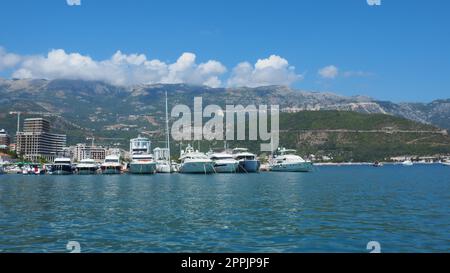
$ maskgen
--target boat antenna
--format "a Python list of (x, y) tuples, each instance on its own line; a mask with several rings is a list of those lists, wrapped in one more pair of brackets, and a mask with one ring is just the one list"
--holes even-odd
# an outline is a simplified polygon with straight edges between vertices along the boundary
[(166, 117), (166, 136), (167, 140), (168, 158), (168, 163), (171, 164), (170, 149), (170, 135), (169, 128), (168, 111), (168, 100), (167, 91), (165, 91), (165, 97)]

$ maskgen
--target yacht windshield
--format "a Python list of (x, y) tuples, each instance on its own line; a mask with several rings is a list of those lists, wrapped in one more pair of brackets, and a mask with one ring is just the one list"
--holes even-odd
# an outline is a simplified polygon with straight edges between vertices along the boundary
[(118, 163), (118, 161), (114, 159), (107, 159), (106, 158), (105, 163)]

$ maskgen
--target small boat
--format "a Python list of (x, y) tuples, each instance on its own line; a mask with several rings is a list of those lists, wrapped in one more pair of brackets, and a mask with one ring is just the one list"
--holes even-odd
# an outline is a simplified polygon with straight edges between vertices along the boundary
[(22, 170), (19, 166), (15, 165), (8, 167), (3, 170), (8, 174), (22, 174)]
[(312, 162), (304, 160), (303, 158), (295, 154), (296, 150), (282, 148), (277, 150), (277, 154), (270, 163), (270, 171), (279, 172), (308, 172), (312, 171), (312, 166), (313, 166)]
[(230, 154), (223, 152), (225, 153), (213, 153), (209, 155), (209, 158), (214, 162), (214, 166), (215, 172), (220, 173), (235, 173), (238, 171), (239, 163), (240, 162), (235, 159), (234, 159), (232, 154)]
[(406, 161), (402, 162), (402, 165), (405, 166), (413, 166), (413, 162), (410, 160), (404, 160)]
[(121, 174), (122, 170), (122, 165), (120, 162), (120, 157), (116, 155), (109, 155), (111, 156), (106, 156), (104, 163), (101, 164), (101, 170), (102, 174)]
[(179, 173), (202, 174), (210, 174), (215, 172), (214, 166), (214, 162), (210, 159), (203, 153), (196, 151), (189, 145), (184, 152), (182, 151), (180, 158), (181, 163), (179, 169)]
[(445, 166), (450, 166), (450, 160), (445, 160), (440, 163)]
[(371, 166), (376, 167), (383, 167), (384, 165), (384, 164), (378, 161), (375, 161), (373, 165)]
[(76, 169), (76, 173), (80, 175), (93, 175), (98, 173), (99, 167), (95, 160), (91, 159), (82, 159), (78, 165), (77, 163)]
[(248, 149), (244, 148), (237, 148), (233, 149), (233, 156), (239, 163), (238, 172), (250, 173), (259, 172), (260, 166), (260, 162), (257, 158), (255, 154), (248, 152)]
[(265, 164), (261, 164), (260, 169), (261, 172), (266, 172), (270, 171), (270, 165), (266, 163)]
[(51, 168), (52, 174), (55, 175), (69, 175), (73, 174), (73, 167), (70, 158), (56, 158), (54, 161), (54, 163)]

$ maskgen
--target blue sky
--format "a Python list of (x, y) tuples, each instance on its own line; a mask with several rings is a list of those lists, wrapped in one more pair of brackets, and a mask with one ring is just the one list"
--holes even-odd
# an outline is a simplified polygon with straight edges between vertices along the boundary
[[(306, 1), (260, 0), (179, 0), (150, 1), (138, 0), (81, 0), (81, 6), (69, 6), (65, 0), (3, 0), (0, 6), (0, 76), (7, 77), (85, 78), (96, 77), (103, 80), (109, 80), (107, 73), (114, 75), (114, 79), (122, 79), (119, 83), (153, 82), (157, 81), (198, 83), (216, 86), (275, 84), (287, 84), (298, 89), (316, 91), (330, 91), (345, 95), (366, 95), (384, 100), (403, 101), (429, 101), (450, 96), (450, 2), (443, 0), (382, 0), (380, 7), (369, 6), (365, 0), (310, 0)], [(83, 65), (81, 70), (76, 66), (79, 62)], [(62, 66), (55, 70), (55, 64)], [(90, 72), (85, 75), (80, 70)]]

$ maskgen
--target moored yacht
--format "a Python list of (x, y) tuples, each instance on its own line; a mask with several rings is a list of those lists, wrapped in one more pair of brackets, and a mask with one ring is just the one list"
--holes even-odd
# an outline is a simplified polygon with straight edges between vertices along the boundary
[(76, 169), (76, 173), (80, 175), (90, 175), (97, 174), (98, 170), (99, 170), (99, 166), (94, 159), (83, 159), (77, 164)]
[(222, 153), (213, 153), (209, 155), (209, 158), (214, 162), (214, 166), (215, 172), (220, 173), (236, 173), (238, 170), (239, 165), (239, 161), (233, 158), (233, 155), (224, 152)]
[(270, 171), (281, 172), (308, 172), (312, 170), (312, 162), (304, 160), (303, 158), (295, 154), (296, 150), (282, 148), (277, 150), (277, 154), (272, 160), (269, 165), (270, 167)]
[(73, 167), (70, 158), (57, 158), (54, 160), (54, 164), (52, 166), (51, 170), (53, 175), (69, 175), (73, 174)]
[(155, 174), (157, 171), (157, 164), (154, 160), (152, 155), (150, 154), (134, 154), (132, 157), (132, 161), (129, 168), (129, 173), (134, 174)]
[(450, 161), (448, 158), (447, 160), (444, 160), (440, 163), (445, 166), (450, 166)]
[(233, 158), (239, 162), (238, 171), (239, 172), (251, 173), (255, 172), (259, 172), (260, 166), (260, 161), (258, 160), (256, 155), (249, 152), (248, 153), (248, 149), (244, 148), (236, 148), (234, 149), (233, 150)]
[(120, 157), (117, 155), (109, 155), (111, 156), (106, 156), (104, 163), (101, 164), (101, 168), (102, 174), (121, 174), (122, 169), (122, 165), (120, 162)]
[(156, 173), (156, 168), (157, 164), (153, 157), (150, 153), (151, 145), (151, 141), (147, 138), (142, 137), (138, 136), (139, 138), (131, 139), (130, 144), (130, 153), (132, 157), (132, 160), (129, 166), (129, 173), (134, 174), (152, 174)]
[(214, 166), (214, 162), (210, 159), (203, 153), (196, 151), (189, 145), (181, 154), (180, 158), (181, 162), (179, 169), (179, 173), (206, 174), (215, 173)]

